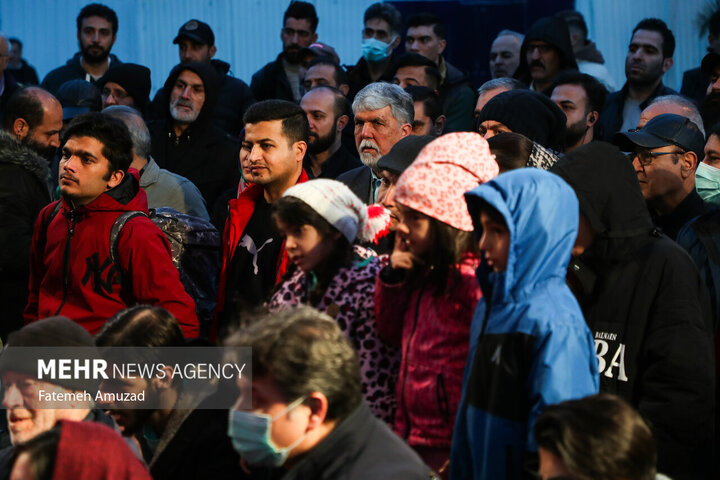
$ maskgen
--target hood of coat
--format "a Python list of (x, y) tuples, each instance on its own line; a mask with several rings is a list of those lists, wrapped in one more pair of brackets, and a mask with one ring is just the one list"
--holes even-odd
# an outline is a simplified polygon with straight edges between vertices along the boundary
[(616, 146), (603, 142), (591, 142), (561, 157), (551, 170), (571, 185), (578, 197), (581, 212), (588, 220), (596, 236), (595, 241), (586, 253), (603, 258), (616, 255), (628, 238), (648, 234), (654, 227), (640, 188), (635, 170), (631, 162)]
[(492, 285), (494, 299), (521, 298), (539, 283), (554, 278), (564, 281), (566, 270), (577, 235), (579, 213), (577, 197), (570, 186), (557, 175), (535, 168), (524, 168), (507, 172), (465, 193), (468, 209), (473, 220), (476, 235), (478, 240), (482, 234), (482, 227), (480, 223), (480, 211), (484, 203), (496, 209), (504, 218), (510, 233), (507, 266), (505, 272), (493, 272), (483, 259), (477, 270), (478, 279), (481, 285)]
[(10, 164), (20, 166), (35, 175), (41, 183), (46, 184), (50, 180), (51, 174), (48, 162), (28, 147), (24, 146), (11, 135), (3, 130), (0, 130), (0, 164)]
[(211, 63), (194, 62), (184, 64), (180, 64), (174, 67), (165, 83), (163, 87), (162, 94), (163, 95), (161, 104), (165, 112), (165, 117), (171, 125), (173, 120), (171, 116), (169, 107), (170, 103), (170, 97), (177, 79), (183, 71), (190, 70), (199, 76), (203, 82), (205, 94), (205, 100), (197, 119), (191, 124), (190, 128), (195, 131), (201, 130), (210, 125), (210, 119), (217, 101), (219, 91), (220, 79), (215, 67)]
[(570, 36), (567, 24), (562, 18), (556, 17), (546, 17), (538, 20), (530, 27), (526, 33), (520, 52), (520, 62), (514, 78), (525, 79), (529, 78), (529, 66), (526, 60), (526, 54), (529, 42), (534, 41), (542, 41), (551, 45), (557, 49), (560, 56), (560, 71), (567, 69), (577, 70), (577, 64), (570, 40)]

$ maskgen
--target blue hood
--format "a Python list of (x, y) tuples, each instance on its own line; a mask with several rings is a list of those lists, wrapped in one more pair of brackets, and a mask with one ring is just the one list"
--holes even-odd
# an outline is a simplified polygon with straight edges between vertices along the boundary
[(511, 238), (506, 272), (496, 273), (483, 261), (476, 271), (481, 287), (492, 285), (492, 303), (503, 303), (511, 299), (521, 299), (538, 284), (554, 277), (564, 279), (572, 248), (576, 239), (579, 220), (579, 204), (573, 189), (557, 175), (535, 168), (524, 168), (504, 173), (464, 194), (478, 240), (482, 233), (479, 217), (479, 210), (483, 200), (500, 212), (509, 228)]

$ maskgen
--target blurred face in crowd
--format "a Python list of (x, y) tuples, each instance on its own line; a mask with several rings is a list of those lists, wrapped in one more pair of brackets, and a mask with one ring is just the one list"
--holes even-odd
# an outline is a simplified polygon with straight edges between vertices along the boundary
[(440, 57), (446, 46), (446, 40), (438, 38), (433, 29), (433, 25), (426, 25), (424, 26), (417, 26), (408, 28), (406, 39), (406, 51), (420, 54), (438, 64)]
[(564, 84), (556, 87), (552, 93), (551, 98), (560, 108), (566, 114), (566, 145), (570, 147), (574, 146), (584, 137), (588, 130), (596, 121), (596, 112), (591, 112), (586, 92), (582, 86), (578, 84)]
[(201, 62), (208, 63), (216, 53), (216, 46), (203, 44), (188, 38), (181, 38), (178, 42), (180, 62), (184, 64), (192, 62)]
[(70, 199), (77, 205), (86, 205), (94, 200), (103, 193), (118, 185), (124, 176), (124, 172), (119, 170), (113, 171), (110, 163), (103, 153), (104, 144), (92, 137), (85, 136), (79, 137), (73, 136), (67, 140), (62, 149), (62, 154), (59, 165), (59, 185), (61, 194)]
[(304, 272), (310, 272), (323, 265), (325, 261), (333, 252), (335, 243), (341, 234), (337, 231), (337, 235), (330, 237), (323, 237), (314, 226), (308, 224), (300, 226), (290, 225), (277, 218), (276, 223), (279, 231), (285, 240), (285, 246), (289, 260)]
[(711, 134), (705, 146), (704, 151), (704, 157), (703, 162), (713, 167), (720, 169), (720, 137), (714, 134)]
[(0, 35), (0, 76), (5, 71), (10, 61), (10, 44), (4, 36)]
[(481, 252), (487, 265), (497, 272), (502, 272), (506, 270), (510, 243), (510, 235), (507, 226), (492, 219), (485, 211), (480, 211), (480, 221), (482, 228), (482, 235), (478, 245)]
[(82, 18), (80, 31), (78, 31), (78, 39), (83, 58), (87, 62), (92, 64), (104, 62), (107, 58), (115, 41), (116, 37), (112, 30), (112, 25), (107, 19), (97, 16)]
[(560, 72), (561, 58), (557, 50), (547, 42), (536, 40), (528, 43), (526, 53), (526, 59), (533, 81), (537, 83), (545, 83), (549, 82)]
[(283, 50), (286, 60), (291, 63), (297, 63), (299, 50), (312, 44), (317, 40), (317, 34), (312, 31), (310, 21), (306, 19), (300, 19), (288, 17), (281, 32), (281, 38), (283, 45)]
[(415, 115), (412, 127), (412, 131), (411, 135), (420, 135), (441, 136), (445, 121), (445, 116), (441, 115), (434, 121), (425, 113), (425, 105), (423, 101), (414, 102), (414, 111)]
[[(334, 145), (337, 139), (339, 131), (342, 130), (338, 122), (341, 118), (336, 118), (334, 110), (334, 94), (326, 89), (317, 89), (319, 90), (310, 91), (303, 96), (300, 105), (307, 115), (310, 131), (308, 149), (311, 154), (315, 154), (326, 151)], [(347, 116), (341, 116), (343, 128), (348, 121)]]
[(417, 258), (423, 258), (429, 253), (431, 246), (431, 221), (430, 217), (414, 209), (398, 203), (397, 208), (399, 219), (396, 231), (396, 243), (399, 247), (401, 251), (407, 251), (411, 253)]
[(713, 70), (710, 76), (710, 81), (708, 87), (706, 91), (706, 95), (709, 95), (713, 93), (717, 94), (720, 93), (720, 65), (717, 65)]
[(672, 145), (651, 149), (637, 149), (633, 159), (633, 165), (637, 173), (642, 193), (645, 199), (651, 201), (657, 199), (668, 198), (682, 191), (683, 182), (690, 172), (694, 175), (696, 159), (693, 153), (684, 153), (680, 147)]
[[(119, 404), (111, 403), (99, 406), (105, 409), (107, 414), (116, 422), (123, 436), (131, 436), (142, 433), (142, 427), (154, 410), (124, 408)], [(103, 381), (99, 389), (104, 393), (140, 394), (145, 391), (145, 401), (148, 402), (156, 403), (154, 390), (146, 379), (138, 378), (113, 378)]]
[(642, 111), (637, 126), (638, 129), (642, 128), (653, 118), (662, 114), (670, 113), (689, 118), (694, 112), (686, 107), (675, 103), (667, 102), (663, 102), (650, 105)]
[(307, 147), (304, 141), (292, 143), (282, 131), (282, 120), (260, 122), (253, 124), (246, 124), (246, 132), (241, 147), (247, 154), (248, 169), (250, 177), (245, 180), (256, 183), (265, 187), (275, 185), (293, 185), (300, 173), (300, 166)]
[(11, 64), (15, 65), (19, 63), (22, 57), (22, 48), (19, 43), (14, 42), (10, 42), (10, 51), (9, 53), (10, 57), (9, 59)]
[(405, 66), (397, 69), (394, 75), (393, 82), (398, 85), (403, 89), (410, 85), (423, 86), (433, 89), (435, 89), (437, 85), (431, 85), (425, 71), (425, 66)]
[(59, 134), (63, 126), (63, 114), (61, 104), (53, 97), (47, 94), (41, 94), (40, 99), (43, 106), (44, 113), (42, 123), (31, 130), (28, 125), (24, 120), (18, 119), (13, 126), (15, 135), (23, 145), (26, 145), (48, 161), (51, 161), (57, 149), (60, 145)]
[(114, 82), (106, 82), (102, 89), (101, 94), (104, 108), (115, 105), (121, 105), (135, 107), (135, 103), (134, 100), (122, 86)]
[(511, 132), (510, 128), (503, 124), (497, 121), (493, 120), (486, 120), (479, 125), (478, 129), (478, 133), (486, 139), (492, 138), (492, 137), (501, 133)]
[(517, 69), (519, 64), (521, 43), (519, 39), (511, 35), (504, 35), (495, 39), (492, 44), (490, 52), (490, 70), (492, 78), (512, 77)]
[(337, 88), (339, 87), (335, 79), (335, 70), (331, 65), (323, 64), (319, 64), (313, 66), (308, 69), (304, 77), (304, 86), (306, 92), (311, 90), (311, 89), (321, 85), (325, 85)]
[(399, 178), (399, 174), (386, 170), (380, 170), (381, 184), (378, 190), (377, 201), (381, 204), (390, 212), (391, 222), (389, 229), (391, 231), (396, 231), (399, 221), (399, 211), (394, 199), (394, 189)]
[(189, 70), (183, 70), (176, 80), (170, 95), (170, 114), (177, 123), (185, 124), (189, 124), (197, 120), (205, 100), (205, 89), (202, 79), (195, 73)]
[(493, 89), (489, 90), (479, 95), (475, 108), (474, 112), (474, 116), (477, 117), (484, 106), (495, 96), (503, 92), (511, 90), (507, 87), (500, 87)]
[(631, 40), (626, 58), (625, 71), (628, 82), (633, 85), (644, 86), (649, 86), (660, 80), (665, 72), (672, 66), (673, 62), (672, 58), (664, 59), (662, 51), (663, 43), (663, 37), (659, 32), (648, 30), (638, 30), (633, 36)]
[(354, 134), (357, 148), (362, 162), (373, 169), (381, 156), (386, 154), (398, 140), (410, 134), (412, 127), (410, 123), (400, 124), (392, 115), (391, 107), (389, 105), (380, 109), (369, 111), (359, 111), (355, 113), (354, 122), (355, 120)]
[[(3, 397), (3, 407), (6, 411), (11, 443), (15, 445), (25, 442), (54, 427), (57, 421), (66, 418), (71, 414), (72, 410), (46, 408), (42, 408), (40, 397), (40, 391), (47, 393), (55, 392), (60, 393), (72, 392), (63, 387), (39, 380), (25, 374), (9, 371), (2, 375)], [(88, 405), (77, 405), (77, 408), (86, 408)], [(67, 406), (76, 407), (71, 404)]]

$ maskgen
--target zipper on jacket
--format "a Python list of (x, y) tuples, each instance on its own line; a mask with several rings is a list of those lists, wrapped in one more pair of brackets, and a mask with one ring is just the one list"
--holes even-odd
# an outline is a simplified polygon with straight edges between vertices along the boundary
[[(61, 304), (55, 314), (56, 316), (59, 315), (66, 302), (69, 288), (69, 277), (68, 273), (69, 265), (69, 257), (71, 241), (74, 233), (76, 218), (75, 211), (71, 209), (68, 215), (70, 224), (69, 227), (69, 232), (65, 248), (63, 259), (63, 298)], [(66, 219), (66, 224), (68, 223), (68, 219)]]
[(442, 373), (438, 373), (436, 379), (436, 396), (438, 404), (439, 411), (445, 423), (450, 423), (450, 416), (449, 403), (443, 375)]
[(402, 405), (404, 417), (405, 417), (406, 427), (403, 437), (406, 441), (409, 439), (410, 429), (410, 417), (405, 402), (405, 389), (407, 380), (408, 366), (408, 358), (411, 344), (417, 327), (419, 308), (423, 293), (424, 293), (425, 286), (423, 285), (419, 292), (415, 307), (414, 323), (408, 341), (405, 353), (405, 363), (403, 375), (403, 382), (401, 390), (401, 394), (400, 405)]

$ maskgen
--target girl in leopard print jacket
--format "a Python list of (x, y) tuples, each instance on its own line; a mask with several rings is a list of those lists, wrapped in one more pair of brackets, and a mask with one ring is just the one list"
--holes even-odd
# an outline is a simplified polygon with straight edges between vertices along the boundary
[(292, 265), (267, 306), (272, 312), (304, 304), (312, 306), (334, 318), (351, 342), (359, 356), (364, 397), (375, 416), (389, 423), (393, 421), (395, 409), (395, 386), (400, 358), (398, 349), (389, 345), (379, 338), (375, 322), (374, 289), (376, 276), (387, 262), (385, 257), (379, 259), (373, 251), (351, 243), (356, 239), (371, 240), (376, 239), (378, 230), (387, 228), (390, 215), (379, 205), (367, 207), (341, 183), (330, 180), (318, 179), (291, 187), (280, 199), (273, 203), (273, 217), (285, 239), (285, 247)]

